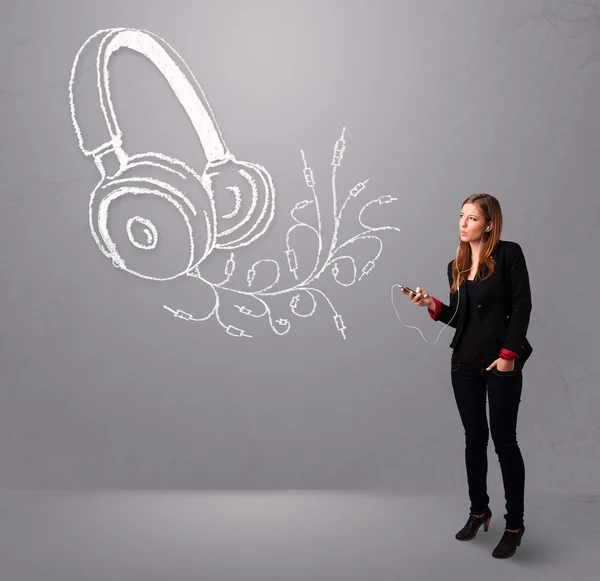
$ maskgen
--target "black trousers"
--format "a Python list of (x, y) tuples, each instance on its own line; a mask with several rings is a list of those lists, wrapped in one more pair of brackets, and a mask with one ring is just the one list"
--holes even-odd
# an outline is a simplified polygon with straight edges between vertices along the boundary
[[(518, 410), (521, 399), (522, 385), (522, 371), (520, 363), (516, 358), (514, 371), (502, 372), (494, 368), (488, 372), (485, 367), (451, 362), (451, 376), (454, 393), (460, 416), (465, 432), (465, 456), (469, 497), (471, 502), (470, 513), (481, 514), (489, 504), (489, 498), (487, 491), (487, 448), (490, 431), (500, 465), (504, 487), (507, 512), (504, 516), (507, 529), (517, 529), (523, 526), (525, 470), (522, 455), (518, 444), (516, 431)], [(489, 393), (489, 408), (490, 424), (489, 429), (486, 412), (486, 397)]]

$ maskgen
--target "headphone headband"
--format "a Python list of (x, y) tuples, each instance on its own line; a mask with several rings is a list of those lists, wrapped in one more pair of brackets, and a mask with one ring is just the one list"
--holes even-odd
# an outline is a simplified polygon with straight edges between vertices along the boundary
[[(122, 132), (119, 126), (110, 95), (110, 78), (108, 67), (111, 56), (121, 48), (129, 48), (148, 58), (157, 68), (165, 78), (191, 120), (209, 162), (225, 160), (231, 157), (209, 105), (199, 84), (183, 59), (169, 44), (152, 33), (146, 31), (123, 28), (99, 30), (87, 40), (77, 53), (72, 69), (69, 87), (72, 119), (81, 149), (85, 155), (92, 155), (96, 158), (114, 150), (118, 157), (122, 157)], [(73, 90), (74, 83), (77, 79), (76, 73), (83, 51), (91, 45), (97, 45), (96, 77), (101, 109), (109, 135), (109, 139), (94, 147), (85, 144), (80, 127), (76, 119)]]

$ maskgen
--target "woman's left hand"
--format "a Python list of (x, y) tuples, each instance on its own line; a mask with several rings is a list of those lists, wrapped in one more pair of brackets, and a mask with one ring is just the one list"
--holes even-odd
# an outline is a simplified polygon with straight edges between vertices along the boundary
[(494, 369), (492, 368), (497, 367), (499, 371), (504, 372), (513, 371), (515, 367), (515, 358), (509, 359), (498, 358), (486, 369), (489, 370)]

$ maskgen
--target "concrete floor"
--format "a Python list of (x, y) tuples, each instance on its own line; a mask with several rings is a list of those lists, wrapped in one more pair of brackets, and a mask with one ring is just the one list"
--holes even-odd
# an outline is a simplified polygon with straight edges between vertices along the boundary
[(453, 538), (468, 517), (468, 504), (455, 493), (386, 493), (315, 491), (252, 491), (242, 492), (144, 491), (91, 492), (0, 490), (0, 581), (456, 581), (598, 581), (600, 573), (600, 493), (560, 494), (526, 492), (525, 521), (527, 529), (516, 555), (508, 560), (495, 560), (490, 554), (504, 531), (504, 502), (501, 492), (490, 491), (493, 516), (488, 533), (481, 528), (475, 540), (461, 543)]

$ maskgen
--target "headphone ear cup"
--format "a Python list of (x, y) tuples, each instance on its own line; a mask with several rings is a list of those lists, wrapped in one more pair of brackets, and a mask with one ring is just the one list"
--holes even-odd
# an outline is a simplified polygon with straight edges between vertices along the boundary
[(266, 231), (274, 217), (275, 205), (275, 190), (271, 176), (265, 168), (256, 164), (237, 160), (233, 157), (223, 162), (212, 162), (207, 165), (203, 175), (203, 184), (214, 200), (217, 224), (216, 228), (217, 234), (216, 249), (233, 249), (250, 244)]
[(169, 280), (185, 274), (206, 258), (214, 248), (216, 240), (215, 210), (209, 193), (204, 189), (200, 176), (180, 161), (155, 154), (131, 156), (122, 171), (99, 184), (91, 196), (89, 212), (90, 226), (93, 237), (104, 254), (112, 260), (114, 265), (140, 277), (156, 280)]

